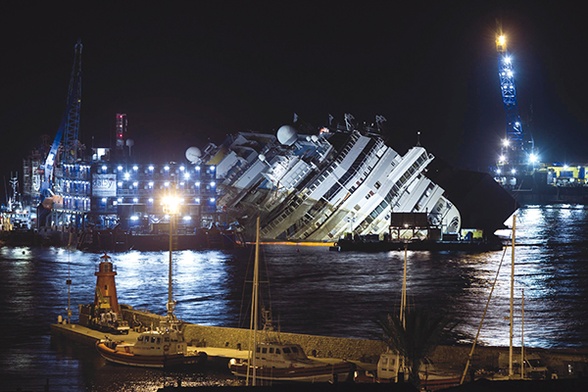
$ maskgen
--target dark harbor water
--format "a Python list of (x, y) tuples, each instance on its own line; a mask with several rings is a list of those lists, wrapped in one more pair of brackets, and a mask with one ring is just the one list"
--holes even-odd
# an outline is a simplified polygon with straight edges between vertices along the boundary
[[(73, 322), (77, 321), (77, 305), (93, 301), (95, 280), (94, 271), (100, 255), (52, 248), (5, 248), (0, 248), (0, 305), (3, 345), (0, 355), (0, 391), (23, 390), (42, 391), (48, 381), (50, 391), (153, 391), (181, 376), (185, 385), (222, 385), (233, 378), (227, 373), (206, 371), (196, 374), (180, 374), (155, 370), (136, 369), (106, 364), (92, 348), (52, 341), (49, 325), (66, 312), (68, 300), (66, 279), (72, 278), (70, 301), (73, 309)], [(348, 337), (373, 338), (380, 332), (372, 320), (380, 313), (397, 310), (399, 304), (404, 252), (370, 254), (329, 252), (327, 247), (277, 246), (262, 247), (274, 320), (282, 331)], [(525, 309), (525, 346), (544, 347), (588, 347), (588, 207), (581, 205), (529, 206), (517, 212), (517, 239), (515, 275), (515, 344), (520, 344), (521, 295), (524, 288)], [(409, 304), (445, 313), (459, 323), (454, 341), (470, 342), (476, 332), (500, 262), (505, 258), (480, 336), (481, 344), (508, 346), (508, 328), (511, 248), (502, 251), (472, 254), (456, 252), (407, 252)], [(241, 310), (250, 290), (245, 281), (253, 257), (247, 252), (228, 253), (216, 251), (202, 252), (174, 252), (174, 296), (178, 303), (176, 313), (182, 320), (200, 324), (235, 327), (248, 325), (248, 315)], [(112, 255), (118, 274), (116, 279), (119, 302), (164, 315), (167, 295), (168, 252), (127, 252)]]

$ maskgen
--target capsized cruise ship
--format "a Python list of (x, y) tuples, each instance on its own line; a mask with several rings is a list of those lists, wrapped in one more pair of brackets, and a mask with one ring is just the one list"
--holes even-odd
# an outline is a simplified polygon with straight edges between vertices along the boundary
[(386, 236), (390, 234), (391, 213), (410, 212), (426, 213), (431, 227), (436, 227), (443, 233), (458, 233), (461, 228), (460, 210), (444, 195), (444, 189), (425, 176), (427, 167), (435, 157), (420, 145), (414, 146), (403, 155), (386, 145), (378, 130), (371, 127), (358, 127), (353, 124), (351, 115), (345, 115), (345, 126), (323, 127), (315, 133), (302, 134), (292, 125), (283, 125), (275, 135), (243, 132), (231, 135), (220, 145), (210, 144), (201, 152), (196, 152), (204, 164), (216, 166), (219, 197), (217, 204), (246, 227), (250, 227), (258, 214), (261, 219), (261, 237), (266, 240), (313, 241), (335, 241), (351, 232), (354, 236), (370, 235)]

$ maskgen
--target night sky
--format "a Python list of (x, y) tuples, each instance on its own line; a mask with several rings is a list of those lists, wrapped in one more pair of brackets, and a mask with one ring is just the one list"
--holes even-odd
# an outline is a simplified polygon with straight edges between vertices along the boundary
[(270, 132), (293, 120), (294, 113), (310, 125), (324, 126), (330, 113), (342, 123), (344, 113), (351, 113), (360, 122), (373, 122), (377, 114), (387, 118), (385, 135), (390, 145), (402, 154), (415, 143), (417, 130), (421, 132), (421, 144), (436, 156), (463, 168), (485, 170), (494, 158), (505, 131), (505, 114), (500, 96), (495, 41), (498, 20), (509, 37), (509, 49), (514, 56), (519, 106), (525, 132), (530, 132), (544, 161), (588, 162), (585, 137), (588, 124), (588, 30), (581, 3), (522, 1), (436, 1), (409, 2), (385, 1), (330, 2), (322, 1), (187, 1), (3, 2), (0, 6), (0, 39), (2, 52), (0, 172), (3, 176), (2, 197), (11, 171), (22, 169), (22, 159), (46, 134), (52, 141), (63, 116), (76, 40), (81, 39), (84, 46), (80, 138), (86, 146), (108, 146), (113, 136), (116, 112), (128, 114), (129, 134), (135, 141), (133, 152), (139, 160), (148, 158), (156, 162), (184, 159), (184, 151), (191, 146), (204, 147), (208, 141), (220, 142), (226, 134), (247, 130)]

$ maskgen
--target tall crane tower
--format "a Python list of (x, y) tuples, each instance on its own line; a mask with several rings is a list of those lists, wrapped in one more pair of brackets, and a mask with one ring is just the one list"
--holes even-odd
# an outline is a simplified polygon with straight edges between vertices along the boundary
[(499, 55), (498, 62), (498, 68), (502, 99), (506, 113), (506, 130), (505, 137), (502, 142), (501, 154), (497, 164), (498, 172), (503, 176), (513, 176), (519, 174), (528, 174), (536, 160), (536, 156), (534, 153), (534, 147), (532, 139), (527, 140), (523, 128), (518, 107), (514, 67), (512, 58), (507, 48), (507, 43), (506, 36), (501, 32), (497, 35), (496, 42), (496, 49)]
[(82, 58), (81, 59), (83, 45), (79, 39), (74, 48), (74, 62), (70, 78), (65, 112), (55, 137), (45, 160), (43, 167), (43, 179), (41, 187), (41, 195), (45, 197), (49, 196), (53, 191), (53, 173), (56, 165), (61, 162), (72, 163), (76, 161), (79, 144), (78, 140), (81, 104)]

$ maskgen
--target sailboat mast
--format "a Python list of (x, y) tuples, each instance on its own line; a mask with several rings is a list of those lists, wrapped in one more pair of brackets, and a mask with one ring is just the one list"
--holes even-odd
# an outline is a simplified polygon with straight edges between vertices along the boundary
[(525, 347), (524, 342), (524, 294), (524, 289), (525, 288), (521, 289), (522, 300), (521, 305), (521, 361), (520, 359), (521, 367), (521, 379), (524, 379), (525, 375), (525, 371), (524, 366), (525, 363), (524, 358)]
[(515, 248), (516, 226), (516, 214), (513, 215), (512, 236), (512, 241), (511, 245), (512, 251), (511, 267), (510, 286), (510, 298), (509, 335), (509, 377), (512, 377), (514, 375), (513, 370), (513, 333), (514, 311), (514, 286), (515, 264)]
[(172, 293), (172, 266), (173, 262), (172, 258), (173, 248), (173, 233), (172, 235), (173, 227), (173, 214), (169, 214), (169, 245), (168, 280), (168, 299), (167, 314), (170, 318), (172, 311), (173, 296)]
[[(399, 317), (402, 324), (402, 326), (406, 331), (406, 317), (407, 295), (407, 244), (405, 244), (403, 266), (403, 275), (401, 295), (400, 313)], [(397, 357), (398, 368), (397, 373), (397, 381), (403, 383), (404, 379), (400, 380), (400, 376), (404, 377), (404, 371), (406, 363), (406, 359), (405, 356), (398, 354)]]
[(404, 256), (403, 267), (403, 276), (401, 296), (400, 313), (400, 320), (405, 328), (406, 326), (406, 322), (405, 317), (407, 302), (407, 245), (405, 244)]
[[(252, 296), (251, 313), (250, 330), (252, 334), (250, 337), (250, 342), (252, 341), (249, 352), (250, 354), (249, 367), (252, 371), (252, 378), (251, 385), (256, 386), (256, 356), (258, 324), (258, 300), (259, 268), (259, 248), (260, 226), (260, 218), (257, 216), (256, 229), (255, 256), (254, 261)], [(246, 383), (249, 384), (249, 372), (248, 370)]]

